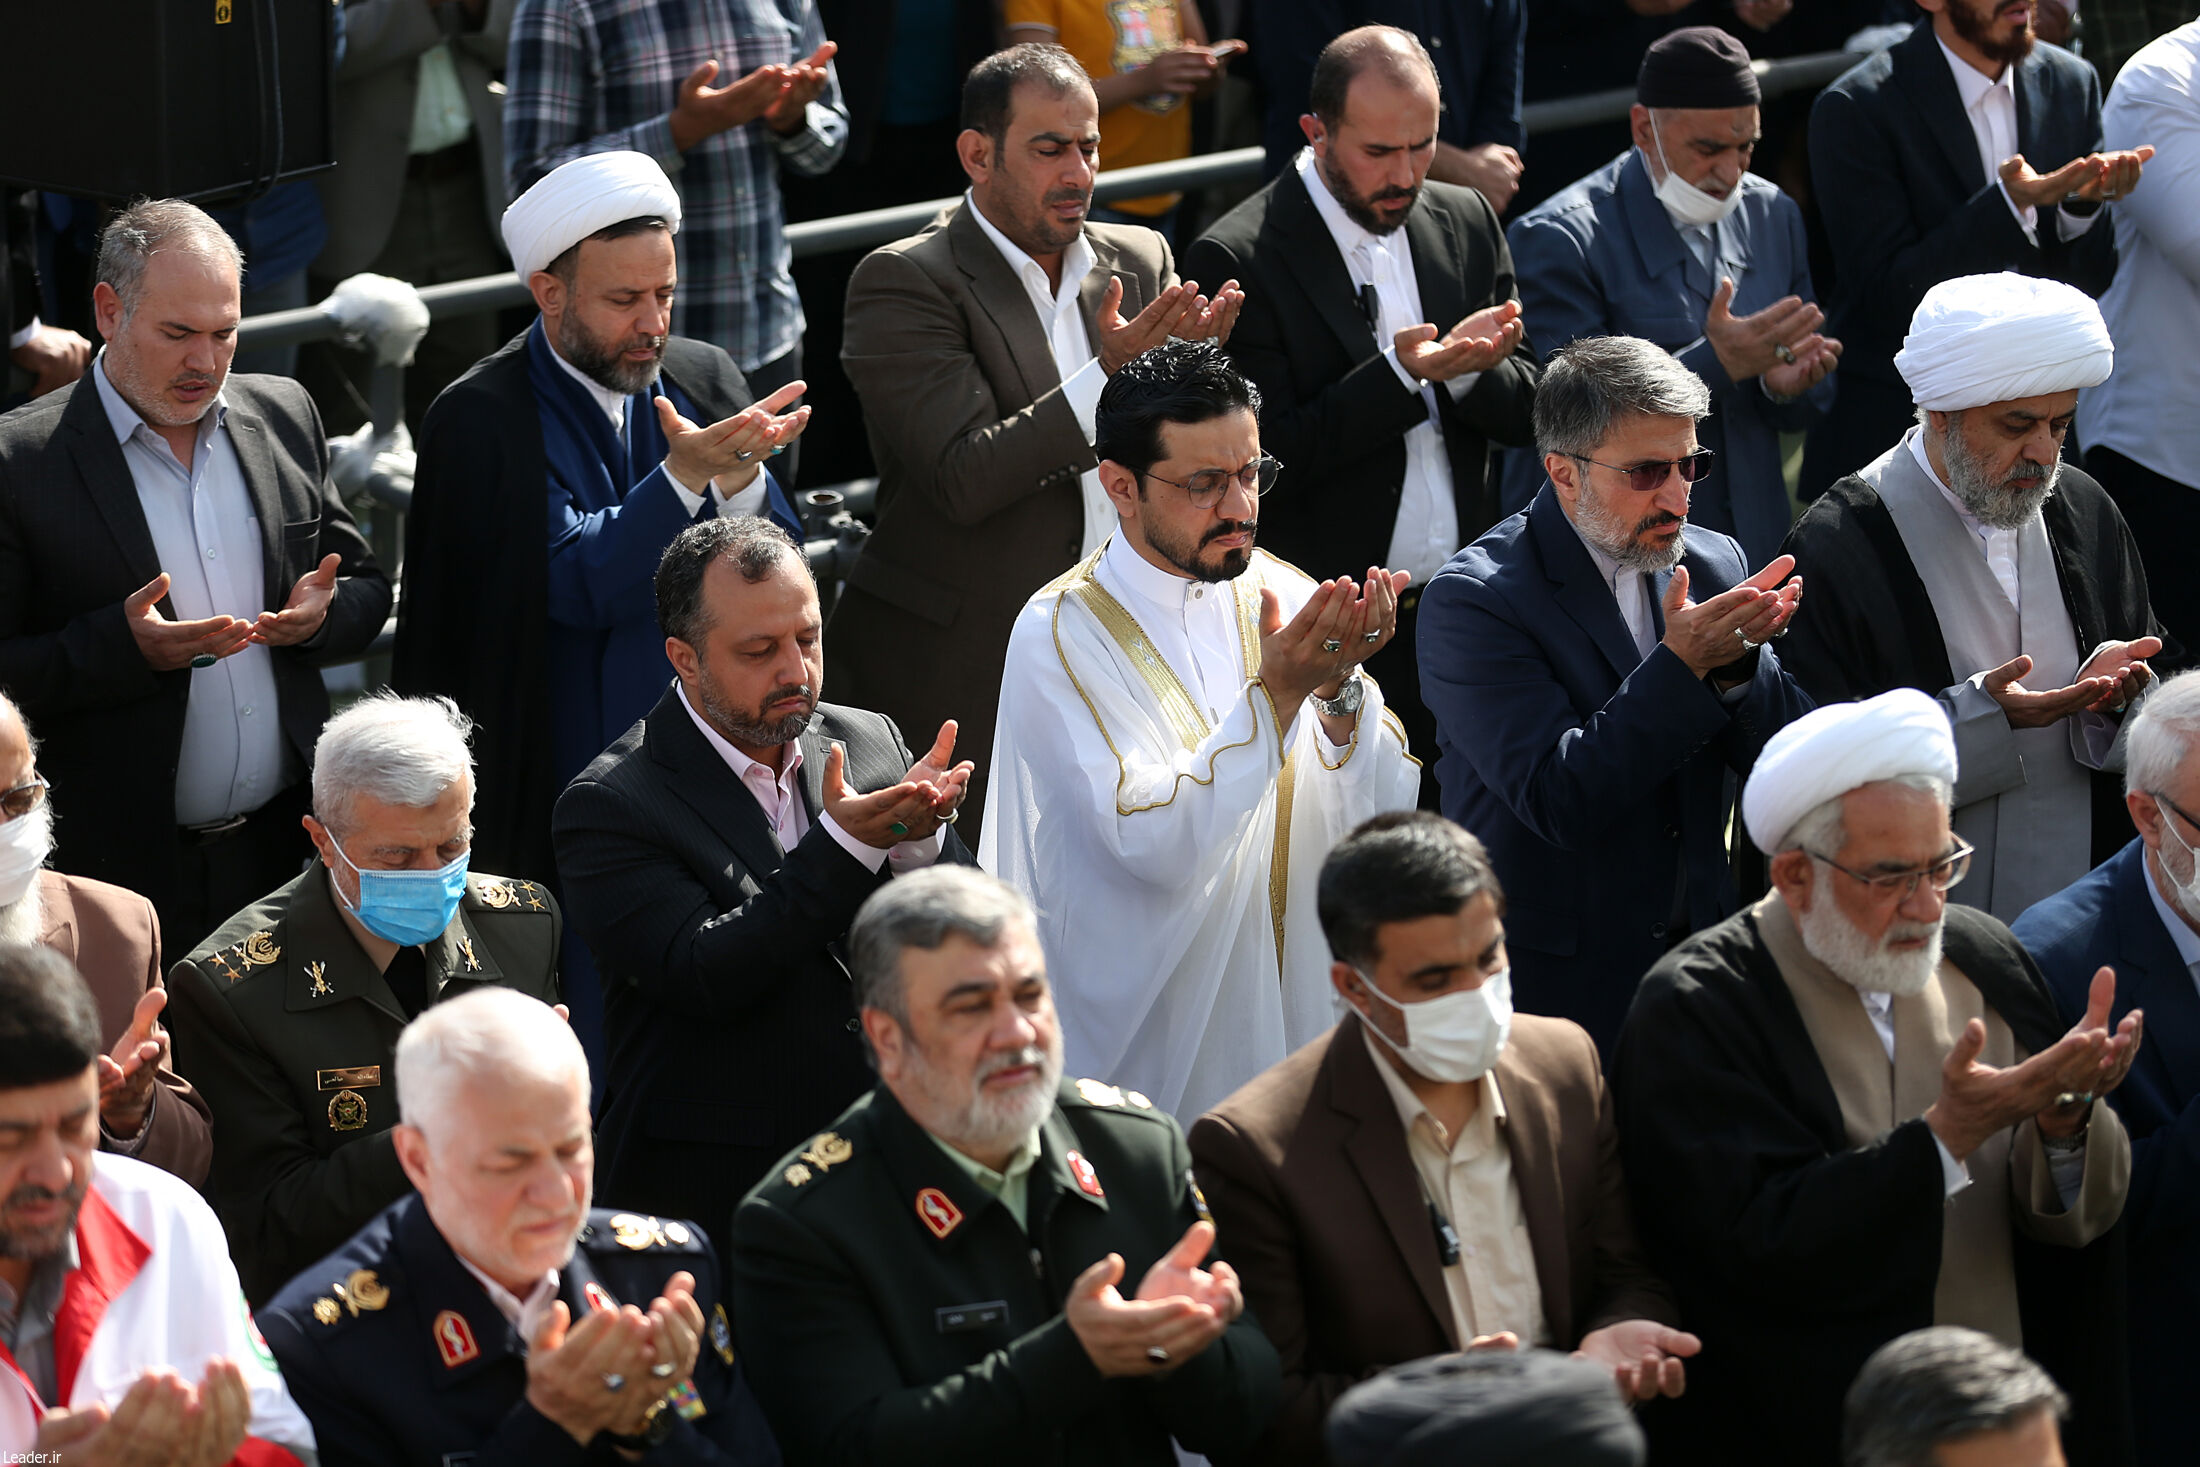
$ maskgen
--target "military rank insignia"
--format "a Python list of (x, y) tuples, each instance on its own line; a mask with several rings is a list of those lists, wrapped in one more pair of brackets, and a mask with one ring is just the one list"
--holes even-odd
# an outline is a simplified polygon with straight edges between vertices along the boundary
[(965, 1214), (938, 1188), (928, 1187), (921, 1190), (915, 1198), (915, 1209), (919, 1218), (936, 1239), (944, 1239), (960, 1224)]
[(1186, 1175), (1187, 1184), (1196, 1215), (1200, 1220), (1213, 1223), (1214, 1219), (1207, 1200), (1198, 1184), (1194, 1173), (1188, 1168)]
[(726, 1366), (733, 1366), (735, 1358), (729, 1322), (723, 1303), (715, 1304), (708, 1328), (710, 1342)]
[(480, 1350), (469, 1324), (463, 1315), (447, 1308), (436, 1315), (431, 1328), (433, 1337), (445, 1368), (454, 1368), (480, 1357)]
[(1116, 1087), (1094, 1079), (1087, 1078), (1076, 1081), (1076, 1088), (1081, 1097), (1090, 1105), (1102, 1107), (1112, 1107), (1121, 1106), (1125, 1099), (1123, 1093)]
[(591, 1309), (600, 1312), (617, 1312), (618, 1305), (600, 1284), (590, 1281), (583, 1286), (584, 1297)]
[(665, 1400), (681, 1419), (692, 1422), (707, 1414), (707, 1410), (690, 1380), (683, 1380), (666, 1395)]
[(327, 1111), (330, 1128), (338, 1132), (358, 1130), (364, 1127), (368, 1118), (368, 1108), (364, 1097), (354, 1090), (344, 1089), (332, 1096)]
[(1076, 1150), (1071, 1150), (1065, 1154), (1065, 1161), (1080, 1191), (1096, 1199), (1104, 1199), (1105, 1194), (1091, 1163)]
[(800, 1159), (820, 1173), (827, 1172), (833, 1166), (847, 1161), (853, 1154), (852, 1143), (835, 1133), (827, 1132), (816, 1138), (811, 1147), (800, 1153)]
[(326, 980), (326, 964), (320, 961), (309, 961), (305, 968), (310, 981), (308, 997), (332, 997), (335, 991)]
[(622, 1248), (639, 1251), (653, 1247), (686, 1246), (692, 1241), (693, 1233), (679, 1221), (662, 1222), (654, 1216), (643, 1216), (630, 1213), (620, 1213), (612, 1216), (608, 1221), (615, 1240)]

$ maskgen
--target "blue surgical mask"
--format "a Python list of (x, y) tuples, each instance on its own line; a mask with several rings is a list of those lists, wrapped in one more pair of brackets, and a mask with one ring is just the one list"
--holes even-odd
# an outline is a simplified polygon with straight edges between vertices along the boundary
[(469, 853), (463, 853), (439, 870), (368, 870), (357, 867), (332, 838), (338, 857), (355, 872), (359, 883), (359, 898), (353, 912), (370, 933), (401, 946), (421, 945), (443, 935), (453, 919), (465, 890)]

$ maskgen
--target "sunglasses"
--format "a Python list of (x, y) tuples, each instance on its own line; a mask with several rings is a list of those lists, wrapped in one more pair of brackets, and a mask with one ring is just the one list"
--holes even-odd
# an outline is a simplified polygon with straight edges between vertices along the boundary
[(1609, 464), (1579, 455), (1566, 455), (1581, 463), (1607, 468), (1628, 475), (1628, 488), (1638, 493), (1649, 493), (1661, 487), (1670, 473), (1677, 471), (1684, 483), (1695, 484), (1708, 475), (1715, 455), (1712, 450), (1700, 448), (1693, 453), (1677, 460), (1648, 462), (1625, 466)]
[(13, 820), (27, 816), (43, 802), (49, 789), (47, 781), (41, 777), (35, 776), (28, 782), (0, 792), (0, 819)]

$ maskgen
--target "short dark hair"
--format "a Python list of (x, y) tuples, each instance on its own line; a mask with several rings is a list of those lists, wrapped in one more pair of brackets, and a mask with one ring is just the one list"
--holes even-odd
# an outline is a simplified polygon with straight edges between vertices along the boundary
[(69, 959), (49, 947), (19, 942), (0, 942), (0, 1088), (26, 1088), (71, 1079), (81, 1074), (104, 1050), (98, 1011), (87, 983)]
[(2010, 1430), (2043, 1410), (2059, 1419), (2067, 1413), (2068, 1400), (2049, 1375), (2026, 1355), (1978, 1331), (1950, 1325), (1913, 1331), (1881, 1347), (1866, 1361), (1846, 1396), (1842, 1457), (1843, 1467), (1935, 1467), (1939, 1445), (1988, 1431)]
[(784, 528), (761, 516), (712, 517), (682, 530), (664, 551), (654, 579), (658, 622), (662, 634), (698, 648), (713, 625), (702, 589), (710, 564), (729, 558), (747, 583), (760, 583), (791, 555), (807, 577), (811, 574), (804, 550)]
[(1320, 870), (1317, 891), (1317, 913), (1334, 958), (1366, 972), (1378, 957), (1378, 932), (1383, 925), (1457, 913), (1478, 895), (1489, 894), (1502, 913), (1503, 895), (1486, 850), (1476, 837), (1442, 816), (1426, 811), (1390, 811), (1365, 821), (1334, 847)]
[(1222, 349), (1210, 341), (1189, 341), (1171, 338), (1132, 359), (1109, 378), (1098, 400), (1094, 446), (1098, 458), (1122, 465), (1141, 477), (1167, 455), (1160, 436), (1163, 424), (1197, 424), (1242, 411), (1258, 416), (1262, 402), (1258, 388), (1234, 367)]
[(652, 231), (670, 231), (671, 224), (663, 216), (648, 215), (634, 217), (611, 224), (588, 235), (563, 250), (544, 267), (570, 289), (576, 276), (579, 253), (583, 244), (593, 241), (610, 241)]
[(1333, 39), (1316, 58), (1309, 94), (1309, 110), (1331, 131), (1342, 123), (1350, 84), (1364, 71), (1373, 68), (1394, 85), (1408, 85), (1419, 79), (1410, 71), (1406, 55), (1416, 58), (1442, 104), (1441, 84), (1431, 58), (1419, 38), (1409, 31), (1389, 25), (1368, 25), (1346, 32)]
[(961, 94), (960, 129), (982, 131), (999, 148), (1005, 144), (1017, 88), (1028, 83), (1045, 87), (1049, 96), (1060, 96), (1080, 86), (1091, 88), (1091, 79), (1070, 53), (1057, 44), (1030, 42), (1010, 46), (981, 59), (966, 76)]
[(1710, 414), (1710, 393), (1704, 381), (1672, 354), (1644, 339), (1619, 334), (1579, 337), (1553, 354), (1545, 363), (1534, 395), (1533, 420), (1538, 450), (1577, 458), (1593, 456), (1614, 426), (1637, 417), (1686, 418), (1698, 423)]

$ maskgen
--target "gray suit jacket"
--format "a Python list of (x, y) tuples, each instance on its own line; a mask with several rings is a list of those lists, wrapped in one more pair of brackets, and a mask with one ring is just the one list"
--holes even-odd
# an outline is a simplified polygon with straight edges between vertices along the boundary
[[(885, 713), (924, 747), (947, 717), (961, 721), (957, 756), (972, 758), (985, 778), (1009, 633), (1029, 595), (1077, 561), (1084, 525), (1079, 477), (1097, 461), (1063, 393), (1047, 337), (1023, 286), (974, 217), (957, 205), (915, 236), (875, 250), (858, 266), (849, 285), (843, 365), (861, 400), (880, 479), (878, 527), (851, 571), (826, 640), (834, 696)], [(1138, 227), (1086, 226), (1096, 262), (1079, 294), (1089, 324), (1113, 275), (1123, 282), (1122, 316), (1129, 319), (1176, 279), (1171, 251), (1160, 234)], [(983, 808), (983, 786), (974, 781), (966, 821)]]
[[(336, 281), (368, 268), (389, 241), (405, 183), (420, 56), (445, 39), (427, 0), (344, 0), (345, 51), (335, 77), (333, 104), (335, 168), (321, 175), (319, 185), (328, 227), (328, 242), (313, 265), (314, 274)], [(481, 28), (452, 38), (452, 56), (468, 101), (481, 154), (481, 177), (491, 236), (498, 237), (498, 224), (505, 202), (502, 157), (502, 92), (490, 88), (503, 63), (515, 0), (489, 0)]]

